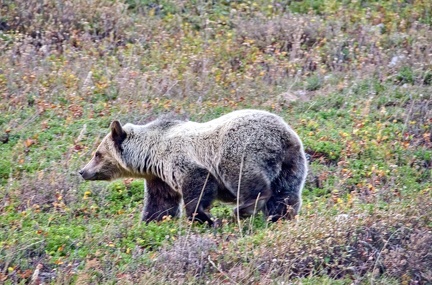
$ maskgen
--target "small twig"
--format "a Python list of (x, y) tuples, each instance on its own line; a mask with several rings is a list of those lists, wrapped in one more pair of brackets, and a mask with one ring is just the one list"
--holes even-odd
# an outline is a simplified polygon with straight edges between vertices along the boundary
[(305, 112), (305, 113), (309, 111), (316, 103), (318, 101), (313, 101), (315, 102), (312, 102), (308, 108)]
[(401, 228), (400, 228), (393, 232), (385, 243), (382, 248), (379, 252), (373, 268), (372, 271), (370, 283), (372, 285), (374, 284), (374, 273), (380, 258), (382, 253), (387, 246), (389, 242), (392, 238)]
[(82, 129), (81, 129), (80, 133), (75, 141), (75, 143), (79, 143), (84, 138), (86, 134), (87, 128), (86, 124), (84, 124)]
[(91, 88), (90, 85), (91, 84), (93, 85), (92, 75), (92, 71), (89, 71), (83, 83), (82, 88), (82, 89), (86, 89)]
[(186, 248), (186, 243), (189, 237), (192, 230), (193, 222), (194, 224), (195, 214), (196, 214), (201, 200), (203, 196), (204, 190), (207, 184), (210, 174), (210, 172), (209, 171), (203, 186), (199, 197), (198, 200), (197, 204), (193, 213), (192, 212), (192, 217), (188, 232), (187, 231), (186, 237), (184, 242)]
[(211, 260), (210, 256), (209, 254), (208, 259), (209, 263), (216, 269), (226, 278), (231, 282), (234, 284), (240, 284), (236, 282), (224, 272)]
[(199, 198), (192, 216), (192, 219), (191, 228), (195, 218), (195, 214), (196, 214), (199, 207), (200, 202), (202, 199), (205, 187), (206, 187), (210, 174), (210, 172), (209, 171), (205, 181), (200, 194)]
[(242, 158), (240, 166), (239, 179), (238, 183), (237, 196), (237, 202), (236, 200), (237, 208), (237, 219), (240, 235), (242, 238), (242, 233), (240, 217), (240, 191), (242, 174), (244, 161), (244, 151), (242, 157)]
[(162, 96), (162, 97), (166, 95), (170, 92), (172, 88), (174, 88), (175, 85), (177, 85), (179, 81), (177, 80), (168, 88), (167, 89), (163, 95)]
[(40, 262), (36, 267), (34, 273), (32, 275), (31, 279), (30, 284), (40, 284), (40, 281), (39, 277), (40, 271), (43, 267), (43, 266)]
[[(208, 182), (208, 180), (210, 176), (210, 172), (208, 172), (207, 176), (201, 191), (197, 204), (193, 213), (192, 212), (192, 217), (191, 222), (184, 241), (184, 246), (186, 249), (186, 244), (188, 239), (189, 239), (192, 229), (195, 217), (195, 213), (196, 214), (199, 207), (199, 205), (202, 199), (205, 188)], [(186, 207), (186, 203), (184, 206)]]
[(262, 192), (258, 193), (257, 199), (256, 199), (254, 207), (254, 212), (250, 219), (249, 228), (249, 232), (251, 235), (253, 227), (253, 223), (255, 216), (257, 212), (257, 206), (260, 196), (261, 193)]
[(14, 130), (14, 133), (18, 133), (18, 131), (22, 130), (24, 127), (31, 123), (35, 121), (38, 116), (42, 113), (41, 111), (37, 111), (33, 116), (24, 121), (21, 125), (17, 126)]
[(413, 101), (412, 99), (412, 95), (410, 93), (410, 98), (412, 101), (411, 104), (410, 108), (407, 114), (406, 120), (405, 120), (403, 128), (401, 133), (403, 136), (406, 128), (407, 128), (408, 122), (411, 116), (413, 107), (416, 100), (414, 99)]

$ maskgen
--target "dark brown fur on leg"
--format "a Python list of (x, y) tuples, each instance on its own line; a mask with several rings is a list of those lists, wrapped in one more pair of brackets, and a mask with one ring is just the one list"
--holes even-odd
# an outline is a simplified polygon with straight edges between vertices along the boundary
[(299, 212), (301, 205), (301, 194), (303, 179), (303, 174), (307, 171), (305, 168), (304, 157), (300, 152), (296, 156), (292, 155), (293, 161), (288, 161), (282, 165), (282, 170), (278, 177), (271, 183), (272, 191), (272, 196), (267, 203), (266, 214), (270, 220), (274, 222), (280, 219), (293, 219)]
[(179, 207), (181, 199), (181, 195), (177, 192), (172, 189), (163, 181), (159, 178), (155, 177), (147, 180), (146, 181), (145, 206), (143, 211), (142, 220), (147, 222), (154, 221), (152, 220), (158, 221), (162, 220), (164, 216), (170, 216), (174, 217), (178, 215), (179, 211)]
[[(187, 178), (184, 182), (184, 187), (183, 191), (184, 195), (184, 201), (187, 215), (191, 220), (200, 222), (201, 223), (205, 223), (207, 222), (209, 226), (212, 226), (214, 222), (206, 211), (210, 206), (214, 199), (216, 198), (218, 189), (218, 184), (216, 180), (206, 169), (200, 168), (196, 168), (191, 171)], [(200, 201), (197, 200), (201, 197)]]
[(268, 180), (262, 171), (256, 169), (248, 172), (246, 170), (240, 180), (240, 196), (238, 208), (234, 209), (234, 214), (237, 218), (237, 211), (241, 218), (249, 217), (255, 214), (261, 210), (265, 207), (267, 201), (271, 195), (271, 191), (270, 186)]

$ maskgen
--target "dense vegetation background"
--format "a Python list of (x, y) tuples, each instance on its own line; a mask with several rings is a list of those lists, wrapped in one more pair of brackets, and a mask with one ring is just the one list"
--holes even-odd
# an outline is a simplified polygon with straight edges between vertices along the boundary
[[(43, 0), (2, 0), (0, 10), (0, 283), (11, 284), (106, 284), (221, 283), (260, 284), (432, 284), (432, 26), (432, 3), (428, 0), (351, 1), (321, 0), (289, 1), (78, 0), (70, 1)], [(294, 221), (268, 224), (261, 215), (236, 223), (228, 206), (216, 205), (211, 212), (224, 222), (218, 229), (192, 224), (183, 218), (145, 225), (140, 222), (143, 190), (143, 181), (130, 179), (108, 183), (99, 182), (85, 183), (77, 176), (77, 170), (87, 162), (114, 118), (125, 122), (144, 123), (166, 112), (197, 121), (206, 121), (232, 110), (249, 107), (269, 110), (283, 116), (300, 135), (312, 159), (301, 215)]]

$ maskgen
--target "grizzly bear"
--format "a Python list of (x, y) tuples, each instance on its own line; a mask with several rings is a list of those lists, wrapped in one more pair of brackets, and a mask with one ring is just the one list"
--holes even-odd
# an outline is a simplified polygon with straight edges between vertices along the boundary
[(238, 110), (205, 123), (201, 123), (163, 118), (144, 125), (127, 124), (123, 126), (116, 120), (111, 123), (110, 132), (101, 142), (91, 160), (79, 173), (86, 180), (110, 180), (129, 177), (144, 178), (146, 182), (145, 193), (145, 202), (142, 219), (147, 222), (161, 219), (165, 216), (178, 216), (184, 208), (188, 217), (194, 220), (212, 225), (213, 221), (207, 211), (215, 199), (237, 204), (234, 213), (241, 217), (248, 217), (261, 210), (271, 222), (283, 218), (292, 219), (299, 211), (302, 203), (301, 194), (307, 173), (307, 162), (302, 143), (298, 136), (281, 117), (265, 111), (257, 110)]

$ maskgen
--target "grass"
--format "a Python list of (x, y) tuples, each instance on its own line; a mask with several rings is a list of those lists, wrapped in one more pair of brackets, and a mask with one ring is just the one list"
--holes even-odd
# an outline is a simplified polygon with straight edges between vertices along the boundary
[[(255, 1), (137, 1), (80, 1), (75, 3), (28, 1), (5, 1), (0, 11), (0, 244), (0, 283), (11, 284), (38, 283), (65, 284), (160, 283), (319, 284), (431, 284), (432, 181), (431, 16), (432, 8), (428, 1)], [(145, 123), (165, 113), (204, 122), (241, 107), (265, 109), (281, 115), (298, 133), (312, 159), (303, 197), (303, 209), (296, 221), (268, 224), (261, 215), (237, 223), (229, 206), (217, 203), (211, 213), (223, 222), (217, 230), (189, 223), (184, 217), (146, 225), (140, 222), (144, 189), (142, 180), (127, 179), (113, 182), (83, 182), (77, 174), (107, 131), (111, 121)]]

